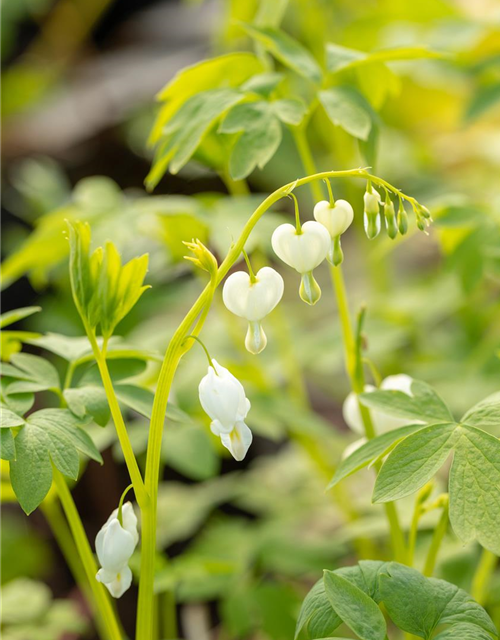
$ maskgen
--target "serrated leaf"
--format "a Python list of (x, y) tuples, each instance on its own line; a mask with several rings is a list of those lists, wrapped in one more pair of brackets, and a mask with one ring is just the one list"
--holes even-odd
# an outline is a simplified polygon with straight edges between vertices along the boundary
[(37, 306), (30, 306), (9, 311), (1, 314), (0, 317), (0, 329), (4, 329), (6, 327), (10, 325), (34, 314), (41, 311), (41, 307)]
[(327, 488), (331, 488), (343, 479), (361, 469), (385, 454), (399, 441), (418, 430), (422, 429), (422, 425), (408, 425), (388, 432), (370, 440), (357, 449), (340, 463), (330, 483)]
[(353, 87), (336, 87), (319, 92), (318, 97), (326, 113), (333, 124), (342, 128), (347, 132), (352, 135), (363, 140), (367, 140), (372, 126), (372, 120), (370, 112), (364, 103), (362, 96)]
[(415, 492), (427, 483), (443, 464), (460, 436), (460, 428), (454, 423), (446, 423), (426, 427), (407, 437), (396, 446), (384, 463), (378, 475), (375, 485), (373, 496), (373, 502), (386, 502), (396, 500)]
[(247, 34), (259, 42), (273, 55), (282, 63), (304, 77), (318, 84), (320, 83), (323, 75), (321, 68), (310, 52), (300, 43), (281, 30), (269, 27), (258, 27), (254, 25), (241, 24), (241, 26)]
[(500, 435), (500, 392), (497, 392), (484, 399), (475, 405), (464, 414), (460, 421), (461, 423), (481, 428), (487, 430), (496, 430)]
[(421, 381), (414, 380), (411, 387), (411, 396), (400, 391), (388, 390), (378, 390), (368, 393), (359, 394), (360, 401), (367, 407), (380, 410), (388, 414), (412, 420), (420, 420), (424, 422), (448, 422), (453, 421), (453, 416), (444, 402), (429, 385)]
[(489, 434), (474, 427), (465, 425), (461, 429), (461, 436), (457, 444), (449, 481), (450, 505), (450, 521), (455, 532), (465, 543), (476, 538), (480, 544), (494, 553), (500, 556), (500, 440)]
[(363, 640), (384, 640), (386, 633), (386, 625), (384, 617), (376, 603), (363, 591), (348, 580), (334, 572), (324, 571), (325, 592), (334, 610), (346, 625)]
[(49, 491), (52, 481), (52, 472), (51, 461), (63, 474), (76, 479), (79, 471), (79, 452), (97, 461), (102, 462), (102, 458), (87, 433), (80, 428), (84, 423), (66, 409), (44, 409), (30, 415), (20, 429), (15, 441), (17, 459), (10, 462), (11, 480), (13, 489), (24, 511), (29, 514), (39, 505)]

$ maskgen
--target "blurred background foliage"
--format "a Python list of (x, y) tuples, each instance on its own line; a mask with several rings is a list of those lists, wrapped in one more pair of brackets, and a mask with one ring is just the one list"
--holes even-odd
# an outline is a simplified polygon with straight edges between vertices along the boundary
[[(343, 241), (348, 292), (353, 310), (367, 305), (367, 353), (384, 376), (403, 372), (431, 383), (458, 415), (497, 388), (500, 371), (500, 193), (500, 7), (494, 0), (349, 1), (345, 0), (215, 0), (183, 2), (160, 0), (5, 0), (2, 4), (3, 234), (3, 311), (36, 304), (43, 309), (7, 329), (2, 338), (3, 359), (22, 349), (48, 357), (62, 374), (67, 343), (57, 349), (45, 334), (83, 335), (69, 289), (65, 219), (88, 220), (96, 245), (112, 238), (126, 259), (149, 251), (151, 288), (118, 329), (130, 348), (148, 350), (148, 358), (125, 357), (119, 378), (151, 390), (167, 341), (204, 283), (184, 259), (183, 241), (199, 236), (221, 259), (255, 207), (269, 191), (305, 173), (288, 129), (270, 163), (248, 176), (248, 190), (214, 167), (213, 131), (196, 157), (175, 175), (166, 174), (150, 196), (143, 185), (155, 153), (147, 141), (159, 109), (152, 99), (184, 66), (227, 52), (256, 50), (240, 23), (282, 28), (321, 61), (326, 42), (364, 52), (421, 45), (440, 54), (433, 59), (380, 62), (375, 58), (355, 68), (341, 70), (339, 82), (360, 92), (373, 114), (377, 137), (361, 143), (317, 110), (308, 127), (318, 169), (348, 169), (370, 163), (379, 174), (429, 207), (435, 221), (426, 237), (414, 229), (394, 242), (382, 236), (370, 244), (362, 231), (362, 183), (334, 182), (334, 194), (352, 201), (357, 217)], [(166, 554), (158, 559), (157, 589), (160, 603), (175, 588), (184, 638), (203, 639), (216, 627), (219, 638), (291, 638), (302, 597), (324, 568), (333, 568), (361, 556), (386, 557), (389, 543), (381, 509), (369, 504), (372, 474), (360, 474), (332, 493), (323, 491), (346, 445), (355, 439), (343, 422), (340, 408), (349, 388), (343, 368), (340, 328), (325, 269), (317, 274), (325, 296), (315, 308), (307, 308), (296, 295), (297, 275), (282, 270), (287, 284), (284, 300), (267, 321), (268, 349), (256, 359), (243, 349), (245, 326), (226, 311), (218, 293), (203, 336), (211, 352), (241, 380), (253, 405), (248, 422), (257, 437), (243, 466), (231, 461), (211, 433), (198, 401), (197, 386), (206, 366), (203, 354), (194, 348), (180, 366), (175, 385), (173, 413), (165, 431), (158, 539)], [(5, 507), (2, 522), (2, 582), (9, 613), (3, 620), (6, 639), (89, 637), (89, 614), (51, 534), (50, 523), (58, 509), (50, 506), (27, 519), (14, 504)], [(91, 538), (116, 504), (127, 481), (113, 432), (96, 425), (91, 432), (107, 463), (101, 468), (92, 463), (73, 492)], [(480, 549), (461, 546), (450, 532), (438, 566), (437, 575), (468, 589)], [(247, 246), (256, 266), (274, 262), (269, 240), (274, 227), (293, 211), (282, 202), (259, 223)], [(144, 452), (148, 426), (129, 397), (129, 431), (137, 452)], [(289, 91), (307, 97), (307, 82), (284, 65), (278, 65)], [(133, 590), (117, 603), (126, 629), (133, 628)], [(486, 603), (498, 625), (500, 617), (500, 579), (499, 575)], [(303, 219), (312, 217), (312, 198), (304, 187), (299, 194)], [(414, 500), (400, 502), (403, 522), (408, 525)], [(430, 541), (425, 533), (418, 540), (417, 567)], [(36, 398), (38, 407), (54, 402), (43, 392)], [(424, 528), (434, 525), (432, 512), (422, 520)], [(10, 501), (8, 483), (3, 483), (3, 499)], [(31, 592), (29, 613), (23, 604)]]

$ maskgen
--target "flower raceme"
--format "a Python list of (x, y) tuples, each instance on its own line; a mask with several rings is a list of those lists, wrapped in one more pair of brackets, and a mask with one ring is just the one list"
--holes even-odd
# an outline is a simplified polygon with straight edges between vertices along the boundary
[(218, 364), (216, 360), (212, 360), (212, 364), (208, 368), (207, 374), (201, 381), (199, 385), (199, 394), (200, 402), (204, 410), (211, 419), (211, 430), (214, 435), (219, 436), (224, 447), (226, 447), (237, 461), (243, 460), (252, 442), (252, 435), (251, 431), (244, 421), (251, 406), (249, 401), (246, 397), (244, 389), (240, 382), (225, 368)]
[(364, 195), (364, 226), (366, 234), (369, 239), (373, 239), (377, 237), (381, 229), (381, 224), (379, 212), (380, 206), (380, 195), (370, 184), (367, 189)]
[(234, 314), (247, 320), (249, 324), (245, 342), (246, 349), (253, 354), (258, 354), (265, 348), (267, 341), (261, 322), (277, 305), (282, 297), (284, 289), (284, 281), (280, 274), (270, 267), (262, 267), (255, 276), (244, 271), (236, 272), (229, 276), (224, 285), (222, 294), (225, 306)]
[(301, 274), (300, 297), (308, 304), (313, 305), (321, 298), (321, 290), (311, 273), (326, 257), (330, 249), (331, 241), (330, 235), (323, 225), (315, 221), (308, 221), (301, 226), (300, 230), (288, 223), (283, 224), (276, 228), (272, 236), (272, 246), (275, 253), (281, 260)]
[(115, 598), (120, 598), (130, 586), (132, 581), (132, 574), (128, 564), (139, 539), (137, 528), (137, 519), (131, 503), (127, 502), (122, 506), (121, 523), (119, 517), (119, 510), (115, 509), (96, 536), (95, 546), (101, 568), (96, 575), (96, 579), (105, 585), (110, 593)]

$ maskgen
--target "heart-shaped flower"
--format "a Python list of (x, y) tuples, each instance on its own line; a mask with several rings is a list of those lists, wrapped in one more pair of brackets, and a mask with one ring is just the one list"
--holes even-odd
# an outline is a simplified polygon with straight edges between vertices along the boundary
[(321, 296), (321, 290), (312, 275), (312, 271), (325, 259), (330, 248), (331, 240), (329, 233), (323, 225), (314, 221), (308, 221), (302, 225), (300, 231), (293, 225), (286, 223), (279, 226), (274, 232), (272, 238), (272, 247), (278, 257), (302, 275), (300, 291), (301, 298), (309, 304), (315, 304)]
[(260, 323), (276, 306), (282, 298), (284, 287), (283, 279), (279, 273), (270, 267), (262, 267), (253, 278), (247, 272), (241, 271), (231, 274), (227, 279), (223, 288), (223, 300), (226, 307), (234, 314), (249, 321), (249, 325), (245, 343), (248, 350), (252, 353), (259, 353), (266, 347), (267, 339)]
[(352, 222), (354, 217), (354, 212), (350, 203), (345, 200), (339, 199), (334, 202), (332, 207), (329, 202), (325, 200), (319, 202), (315, 205), (313, 213), (315, 220), (324, 226), (328, 231), (332, 239), (342, 234), (348, 229)]

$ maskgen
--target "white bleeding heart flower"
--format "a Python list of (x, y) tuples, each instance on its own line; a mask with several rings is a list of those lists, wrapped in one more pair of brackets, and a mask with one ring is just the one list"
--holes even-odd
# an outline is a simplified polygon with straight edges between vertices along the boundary
[(249, 325), (245, 343), (247, 349), (254, 354), (260, 353), (265, 347), (268, 342), (260, 322), (276, 307), (282, 297), (284, 289), (283, 279), (279, 273), (270, 267), (263, 267), (256, 273), (254, 280), (247, 272), (241, 271), (231, 274), (227, 279), (223, 288), (223, 300), (225, 305), (232, 313), (247, 320)]
[[(364, 434), (364, 428), (359, 408), (357, 397), (355, 393), (351, 392), (346, 398), (343, 405), (343, 418), (347, 425), (355, 432), (359, 434)], [(386, 414), (379, 410), (375, 409), (371, 409), (371, 415), (376, 433), (379, 435), (408, 424), (410, 423), (407, 419), (401, 418)], [(382, 381), (380, 389), (385, 390), (397, 390), (411, 396), (411, 387), (413, 380), (411, 377), (405, 374), (390, 375)], [(373, 385), (366, 385), (364, 391), (367, 393), (377, 390)], [(415, 425), (419, 421), (413, 421)]]
[(272, 247), (278, 257), (301, 274), (300, 297), (309, 304), (315, 304), (321, 296), (321, 290), (311, 274), (314, 269), (323, 262), (329, 251), (331, 243), (330, 235), (323, 225), (314, 221), (308, 221), (302, 225), (300, 233), (296, 227), (288, 223), (279, 226), (272, 235)]
[(249, 401), (246, 397), (244, 389), (240, 382), (225, 368), (218, 364), (216, 360), (212, 360), (213, 366), (209, 366), (207, 374), (201, 381), (199, 387), (200, 402), (204, 410), (212, 420), (211, 427), (212, 432), (221, 438), (222, 443), (231, 453), (236, 460), (241, 461), (245, 456), (252, 441), (252, 434), (244, 421), (251, 406)]
[(115, 509), (98, 533), (95, 540), (96, 551), (101, 568), (95, 577), (98, 581), (104, 583), (113, 597), (120, 597), (130, 586), (132, 578), (128, 564), (139, 539), (137, 528), (137, 520), (131, 503), (127, 502), (122, 507), (122, 523), (118, 517), (118, 509)]
[(329, 202), (325, 200), (319, 202), (315, 205), (313, 213), (315, 219), (327, 229), (332, 239), (344, 233), (352, 223), (354, 216), (354, 212), (350, 203), (345, 200), (339, 199), (334, 202), (332, 207)]

